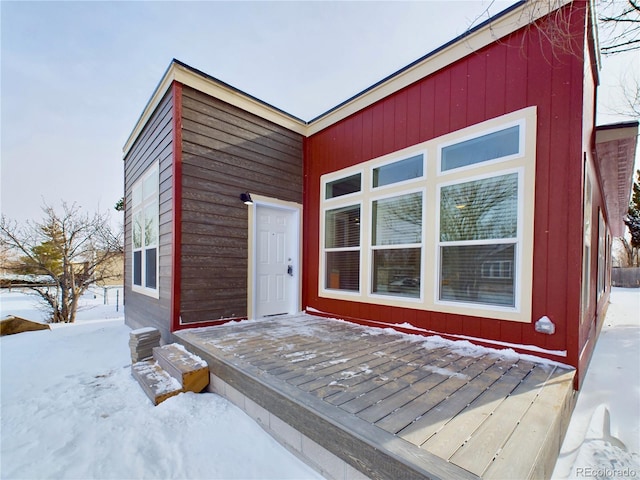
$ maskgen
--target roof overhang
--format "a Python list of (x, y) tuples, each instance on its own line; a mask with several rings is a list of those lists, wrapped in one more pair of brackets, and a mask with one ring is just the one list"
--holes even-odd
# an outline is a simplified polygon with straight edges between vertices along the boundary
[(307, 122), (285, 112), (196, 69), (174, 59), (171, 63), (146, 106), (123, 148), (125, 157), (164, 96), (174, 81), (179, 82), (264, 118), (304, 136), (310, 136), (402, 89), (448, 66), (470, 54), (532, 23), (553, 11), (571, 2), (571, 0), (557, 0), (546, 2), (522, 0), (412, 63), (321, 115)]
[(639, 121), (596, 126), (595, 141), (595, 152), (596, 164), (602, 184), (605, 207), (608, 213), (609, 225), (613, 236), (620, 237), (624, 235), (624, 224), (623, 219), (627, 212), (633, 183), (633, 173), (637, 144)]

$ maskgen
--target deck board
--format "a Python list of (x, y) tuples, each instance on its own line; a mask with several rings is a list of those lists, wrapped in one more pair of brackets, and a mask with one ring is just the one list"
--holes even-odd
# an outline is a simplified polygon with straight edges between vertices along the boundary
[[(440, 381), (428, 389), (407, 402), (404, 407), (390, 412), (385, 418), (381, 417), (373, 423), (391, 433), (398, 433), (412, 424), (421, 431), (420, 438), (425, 434), (423, 424), (433, 425), (441, 417), (447, 418), (456, 414), (456, 406), (461, 398), (468, 403), (475, 397), (460, 395), (459, 391), (469, 385), (475, 385), (475, 390), (466, 389), (470, 392), (480, 393), (490, 378), (487, 374), (480, 381), (475, 378), (484, 372), (498, 360), (487, 355), (476, 362), (471, 363), (451, 378), (446, 379), (435, 373), (431, 376), (436, 378), (440, 376)], [(420, 439), (412, 442), (406, 435), (402, 437), (418, 446), (424, 442)], [(443, 405), (436, 410), (435, 415), (426, 414), (432, 409), (441, 404)], [(443, 402), (454, 396), (456, 400)]]
[(500, 378), (505, 372), (497, 365), (501, 362), (496, 362), (484, 371), (481, 378), (474, 378), (452, 394), (446, 403), (439, 408), (430, 410), (428, 415), (423, 415), (410, 424), (407, 423), (407, 416), (401, 409), (397, 413), (398, 419), (392, 417), (383, 419), (375, 424), (393, 433), (399, 433), (402, 438), (416, 445), (420, 446), (444, 427), (449, 421), (460, 413)]
[(325, 398), (326, 401), (334, 405), (340, 406), (363, 395), (375, 390), (382, 384), (393, 380), (415, 369), (412, 365), (412, 362), (420, 358), (425, 353), (421, 353), (419, 347), (412, 346), (407, 353), (397, 358), (392, 359), (377, 370), (377, 375), (375, 374), (365, 381), (355, 385), (351, 388), (333, 396)]
[[(506, 400), (511, 393), (520, 383), (524, 375), (528, 373), (532, 365), (523, 365), (519, 364), (513, 366), (488, 389), (475, 399), (460, 413), (449, 420), (439, 432), (420, 446), (443, 458), (450, 459), (471, 435), (497, 408), (500, 404)], [(408, 436), (412, 432), (400, 432), (401, 437), (408, 437), (410, 441), (418, 441)]]
[(179, 340), (209, 363), (212, 372), (229, 385), (366, 475), (373, 479), (420, 478), (549, 478), (571, 410), (573, 370), (497, 351), (459, 348), (452, 342), (427, 342), (427, 338), (362, 327), (351, 323), (304, 315), (252, 321), (238, 322), (210, 328), (187, 330), (175, 333)]
[(453, 455), (450, 460), (454, 463), (481, 476), (500, 451), (526, 411), (530, 406), (548, 378), (550, 374), (546, 369), (536, 367), (525, 377), (508, 397), (509, 401), (503, 401), (492, 414)]

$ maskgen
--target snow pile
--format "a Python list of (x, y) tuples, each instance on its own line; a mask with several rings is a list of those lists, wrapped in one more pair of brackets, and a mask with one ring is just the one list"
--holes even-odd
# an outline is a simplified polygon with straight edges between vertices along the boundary
[[(0, 338), (2, 367), (0, 471), (2, 478), (147, 479), (189, 478), (260, 479), (312, 479), (321, 477), (274, 440), (245, 413), (218, 395), (185, 393), (169, 399), (155, 408), (131, 375), (128, 343), (130, 329), (123, 324), (122, 312), (116, 315), (115, 305), (103, 306), (101, 298), (94, 299), (89, 295), (84, 298), (86, 307), (76, 325), (52, 325), (52, 331), (30, 332)], [(11, 313), (14, 306), (29, 319), (42, 320), (42, 314), (33, 308), (33, 297), (3, 291), (0, 295), (1, 316)]]
[[(185, 393), (171, 398), (154, 408), (130, 374), (129, 329), (124, 325), (122, 311), (115, 312), (115, 301), (106, 306), (99, 292), (84, 296), (84, 306), (75, 325), (53, 325), (51, 331), (28, 332), (0, 338), (2, 369), (0, 470), (2, 478), (68, 478), (97, 479), (146, 478), (303, 479), (322, 478), (281, 446), (239, 409), (218, 395)], [(640, 289), (614, 289), (607, 317), (552, 478), (640, 478)], [(19, 293), (2, 291), (0, 295), (0, 316), (15, 314), (31, 320), (42, 321), (45, 316), (34, 308), (34, 299)], [(416, 338), (428, 348), (449, 340)], [(480, 348), (461, 341), (459, 346), (467, 355)], [(375, 334), (378, 329), (366, 329), (366, 334)]]

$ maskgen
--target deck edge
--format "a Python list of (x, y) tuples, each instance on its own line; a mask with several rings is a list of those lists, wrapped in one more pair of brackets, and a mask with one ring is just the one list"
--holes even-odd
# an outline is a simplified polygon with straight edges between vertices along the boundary
[[(368, 477), (376, 480), (404, 478), (478, 480), (477, 476), (430, 453), (338, 409), (331, 411), (341, 417), (339, 422), (334, 421), (326, 410), (327, 406), (319, 399), (309, 396), (302, 400), (294, 387), (276, 378), (267, 378), (259, 369), (236, 358), (233, 363), (224, 359), (222, 353), (218, 358), (198, 345), (197, 340), (191, 340), (189, 332), (174, 332), (179, 341), (207, 361), (212, 373), (254, 402)], [(348, 432), (340, 424), (348, 425)], [(207, 345), (207, 349), (216, 349), (211, 345)], [(380, 444), (386, 447), (383, 453)]]

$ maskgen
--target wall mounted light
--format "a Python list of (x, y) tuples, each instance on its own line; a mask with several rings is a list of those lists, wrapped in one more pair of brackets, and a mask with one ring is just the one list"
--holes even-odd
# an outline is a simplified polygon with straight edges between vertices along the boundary
[(253, 203), (252, 199), (249, 193), (247, 192), (243, 193), (241, 193), (240, 198), (245, 205), (252, 205)]
[(535, 331), (540, 333), (544, 333), (550, 335), (555, 334), (555, 324), (545, 315), (535, 322)]

